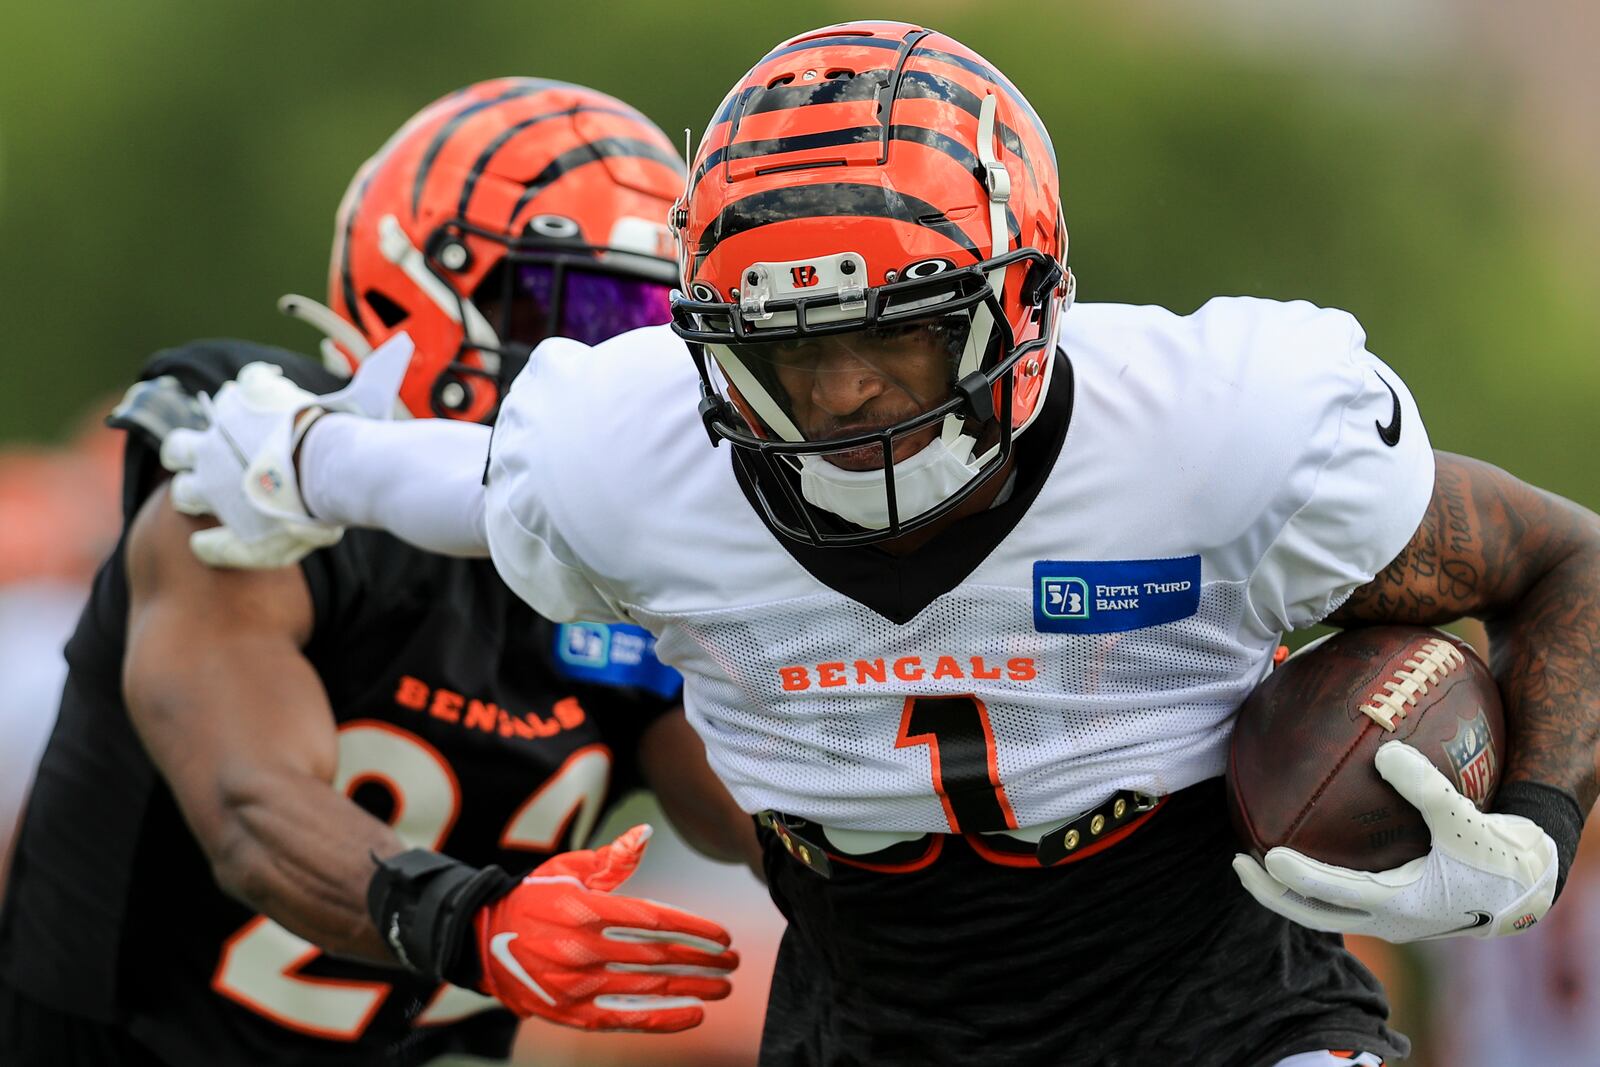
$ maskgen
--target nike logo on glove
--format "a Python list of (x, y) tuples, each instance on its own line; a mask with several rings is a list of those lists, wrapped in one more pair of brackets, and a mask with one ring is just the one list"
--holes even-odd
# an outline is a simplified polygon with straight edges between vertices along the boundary
[(1471, 930), (1480, 928), (1487, 925), (1493, 921), (1493, 916), (1483, 911), (1473, 911), (1466, 913), (1472, 917), (1473, 921), (1433, 936), (1434, 937), (1444, 937)]
[(503, 932), (493, 936), (490, 943), (490, 952), (494, 959), (510, 974), (551, 1007), (556, 1005), (556, 1000), (534, 980), (510, 951), (509, 944), (518, 937), (518, 932)]
[(1391, 420), (1387, 426), (1374, 419), (1374, 424), (1382, 441), (1389, 447), (1394, 447), (1398, 445), (1401, 435), (1401, 405), (1398, 395), (1391, 385), (1379, 375), (1380, 380), (1390, 392), (1393, 400), (1393, 406)]

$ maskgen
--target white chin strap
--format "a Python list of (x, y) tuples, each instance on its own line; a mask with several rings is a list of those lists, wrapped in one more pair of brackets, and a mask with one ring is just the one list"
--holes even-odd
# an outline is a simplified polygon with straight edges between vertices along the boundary
[[(971, 482), (987, 457), (971, 458), (973, 439), (963, 433), (952, 442), (940, 436), (912, 456), (893, 465), (897, 514), (902, 522), (933, 509)], [(818, 456), (804, 454), (801, 458), (801, 491), (806, 501), (865, 529), (882, 530), (890, 525), (885, 473), (882, 469), (859, 471), (845, 470)]]
[(284, 294), (277, 303), (278, 311), (309, 324), (326, 335), (319, 345), (324, 367), (338, 376), (348, 378), (352, 374), (350, 365), (334, 345), (341, 343), (358, 364), (364, 360), (372, 350), (369, 342), (353, 325), (321, 303), (299, 294)]

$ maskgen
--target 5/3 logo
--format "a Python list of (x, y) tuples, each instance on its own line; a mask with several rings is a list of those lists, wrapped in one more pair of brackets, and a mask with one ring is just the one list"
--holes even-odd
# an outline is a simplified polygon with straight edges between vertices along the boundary
[(1089, 614), (1087, 584), (1082, 578), (1062, 577), (1058, 578), (1041, 578), (1040, 583), (1040, 610), (1047, 618), (1076, 619), (1087, 618)]

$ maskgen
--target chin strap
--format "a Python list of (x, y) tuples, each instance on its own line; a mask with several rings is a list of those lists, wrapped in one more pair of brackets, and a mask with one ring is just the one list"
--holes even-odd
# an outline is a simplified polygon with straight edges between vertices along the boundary
[[(998, 257), (1009, 251), (1010, 243), (1006, 212), (1011, 193), (1011, 177), (996, 151), (997, 97), (992, 93), (985, 96), (980, 107), (976, 149), (984, 174), (984, 184), (988, 193), (991, 246), (991, 257)], [(956, 375), (958, 383), (977, 371), (996, 325), (991, 307), (985, 302), (974, 308), (971, 325)], [(940, 435), (947, 446), (953, 446), (966, 433), (963, 415), (953, 414), (944, 420)], [(1005, 267), (997, 267), (989, 272), (987, 280), (998, 306), (1003, 306)], [(995, 416), (1009, 418), (1010, 412), (998, 412)], [(986, 455), (978, 458), (980, 463), (987, 459)]]
[[(995, 151), (995, 134), (997, 97), (991, 92), (984, 99), (980, 107), (977, 146), (977, 154), (984, 171), (984, 183), (989, 195), (990, 207), (991, 255), (998, 258), (1009, 249), (1009, 234), (1006, 222), (1006, 205), (1010, 198), (1011, 184), (1009, 173)], [(999, 283), (991, 273), (991, 283), (999, 295)]]
[(371, 353), (371, 344), (351, 323), (321, 303), (303, 295), (290, 293), (278, 298), (277, 307), (281, 313), (306, 323), (326, 335), (319, 345), (324, 368), (346, 379), (352, 374), (349, 362), (335, 347), (336, 343), (344, 346), (358, 363)]

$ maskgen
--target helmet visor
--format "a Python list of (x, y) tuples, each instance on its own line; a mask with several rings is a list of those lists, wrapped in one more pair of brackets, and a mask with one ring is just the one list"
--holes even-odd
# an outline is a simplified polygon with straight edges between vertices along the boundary
[[(845, 332), (789, 337), (767, 341), (706, 345), (728, 382), (759, 425), (752, 428), (762, 436), (788, 442), (840, 441), (899, 427), (930, 413), (951, 399), (973, 322), (965, 311), (910, 321), (875, 325)], [(882, 448), (867, 447), (824, 454), (830, 463), (860, 469), (882, 469)], [(896, 461), (904, 459), (901, 449), (918, 450), (937, 432), (930, 421), (929, 432), (896, 443)]]
[(565, 337), (593, 345), (639, 327), (664, 324), (670, 319), (669, 296), (671, 285), (566, 263), (513, 263), (511, 271), (512, 289), (509, 314), (502, 337), (510, 341), (531, 346), (551, 336)]

